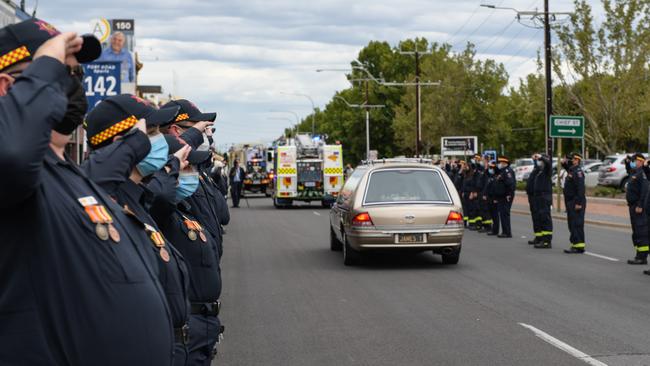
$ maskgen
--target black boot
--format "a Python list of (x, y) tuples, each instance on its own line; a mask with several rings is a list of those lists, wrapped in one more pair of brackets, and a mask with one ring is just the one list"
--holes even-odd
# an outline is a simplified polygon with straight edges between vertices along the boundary
[(529, 240), (527, 243), (530, 245), (534, 245), (540, 242), (539, 237), (536, 236), (533, 240)]
[(539, 242), (536, 244), (534, 244), (534, 248), (539, 249), (551, 249), (552, 247), (552, 246), (551, 242)]
[(491, 236), (498, 236), (498, 233), (492, 232), (490, 232), (486, 235)]
[(569, 254), (584, 254), (585, 252), (585, 250), (581, 248), (577, 248), (571, 247), (570, 249), (566, 249), (565, 248), (564, 253)]
[(510, 234), (502, 234), (498, 235), (498, 238), (512, 238), (512, 235)]
[(646, 265), (648, 264), (647, 257), (638, 257), (638, 256), (631, 260), (628, 260), (627, 263), (631, 265)]
[(645, 270), (647, 271), (643, 271), (643, 272), (645, 275), (649, 275), (650, 277), (650, 270)]

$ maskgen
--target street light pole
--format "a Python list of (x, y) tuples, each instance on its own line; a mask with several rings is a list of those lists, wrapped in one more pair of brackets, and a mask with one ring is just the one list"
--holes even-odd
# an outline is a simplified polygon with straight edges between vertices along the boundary
[(342, 97), (337, 95), (333, 97), (342, 101), (349, 107), (352, 108), (361, 108), (365, 109), (366, 119), (366, 160), (370, 160), (370, 134), (369, 130), (370, 122), (369, 110), (373, 108), (384, 108), (386, 105), (371, 105), (366, 103), (360, 104), (350, 104), (347, 100)]
[(307, 98), (310, 102), (312, 107), (312, 138), (315, 134), (315, 117), (316, 111), (314, 102), (312, 97), (306, 94), (300, 93), (291, 93), (281, 92), (281, 94), (288, 95), (299, 96)]

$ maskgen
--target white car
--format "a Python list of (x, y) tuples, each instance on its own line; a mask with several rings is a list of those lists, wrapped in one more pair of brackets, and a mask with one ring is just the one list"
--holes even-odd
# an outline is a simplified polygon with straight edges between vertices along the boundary
[(530, 175), (534, 168), (534, 162), (532, 158), (524, 158), (516, 160), (514, 168), (515, 176), (516, 181), (526, 181)]
[[(590, 163), (584, 166), (583, 170), (585, 174), (585, 187), (595, 187), (598, 185), (599, 171), (600, 168), (603, 164), (603, 162), (593, 162), (595, 163)], [(563, 188), (566, 176), (566, 172), (563, 168), (560, 173), (561, 185)], [(554, 174), (552, 178), (553, 185), (555, 185), (557, 180), (557, 174)]]

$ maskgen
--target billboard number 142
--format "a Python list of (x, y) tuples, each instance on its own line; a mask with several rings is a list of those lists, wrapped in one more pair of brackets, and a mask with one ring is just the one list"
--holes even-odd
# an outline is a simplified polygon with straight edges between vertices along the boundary
[(94, 96), (97, 94), (101, 96), (113, 96), (117, 95), (115, 89), (117, 85), (117, 79), (113, 76), (108, 76), (106, 77), (98, 77), (93, 86), (93, 78), (88, 77), (84, 79), (86, 86), (86, 96)]

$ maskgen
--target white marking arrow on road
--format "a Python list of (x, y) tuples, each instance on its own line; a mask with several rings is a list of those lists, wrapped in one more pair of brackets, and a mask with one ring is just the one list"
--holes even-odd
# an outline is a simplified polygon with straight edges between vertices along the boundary
[(557, 348), (567, 353), (576, 358), (585, 362), (590, 365), (595, 366), (609, 366), (602, 362), (597, 360), (581, 351), (569, 345), (534, 327), (530, 325), (523, 323), (518, 324), (530, 330), (539, 338), (543, 340)]

